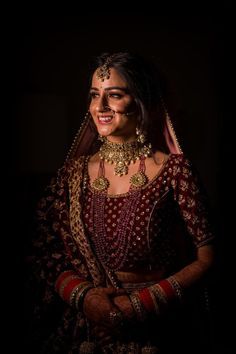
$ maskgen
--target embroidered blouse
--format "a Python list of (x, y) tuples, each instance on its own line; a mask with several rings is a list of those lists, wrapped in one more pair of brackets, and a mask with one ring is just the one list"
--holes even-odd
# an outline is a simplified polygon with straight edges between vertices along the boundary
[[(149, 270), (157, 270), (162, 272), (164, 276), (179, 269), (193, 259), (197, 248), (209, 243), (213, 238), (204, 192), (197, 175), (187, 158), (178, 154), (171, 154), (159, 174), (142, 188), (135, 210), (130, 212), (127, 230), (123, 239), (119, 232), (123, 222), (122, 211), (132, 197), (132, 191), (121, 195), (106, 195), (103, 219), (105, 234), (101, 242), (98, 238), (94, 225), (93, 191), (89, 184), (85, 191), (82, 215), (86, 232), (100, 261), (106, 259), (106, 264), (110, 269), (126, 271)], [(120, 265), (116, 263), (119, 258), (121, 260)]]

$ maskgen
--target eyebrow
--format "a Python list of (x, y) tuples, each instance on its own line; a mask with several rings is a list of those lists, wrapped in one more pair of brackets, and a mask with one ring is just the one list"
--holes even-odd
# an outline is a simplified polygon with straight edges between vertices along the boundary
[[(113, 90), (117, 89), (115, 90), (120, 90), (126, 92), (127, 94), (128, 90), (128, 89), (124, 87), (114, 86), (110, 87), (108, 87), (103, 90), (108, 91)], [(99, 89), (95, 87), (91, 87), (90, 90), (100, 91), (99, 90)]]

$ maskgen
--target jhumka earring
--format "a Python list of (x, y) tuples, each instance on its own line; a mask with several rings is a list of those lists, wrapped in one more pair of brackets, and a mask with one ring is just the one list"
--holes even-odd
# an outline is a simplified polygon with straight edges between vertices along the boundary
[(140, 130), (142, 129), (136, 128), (136, 132), (137, 138), (136, 140), (140, 143), (142, 144), (144, 143), (146, 139), (144, 133)]

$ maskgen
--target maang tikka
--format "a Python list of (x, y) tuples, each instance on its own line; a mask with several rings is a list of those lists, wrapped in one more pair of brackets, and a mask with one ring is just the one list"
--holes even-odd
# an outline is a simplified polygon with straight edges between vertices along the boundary
[(107, 81), (110, 77), (110, 65), (112, 60), (112, 56), (108, 56), (104, 63), (104, 64), (97, 68), (96, 73), (97, 78), (103, 82), (106, 78)]

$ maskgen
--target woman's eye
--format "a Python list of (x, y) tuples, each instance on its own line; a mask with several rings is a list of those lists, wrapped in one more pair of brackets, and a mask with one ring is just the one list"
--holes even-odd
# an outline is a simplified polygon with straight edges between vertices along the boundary
[[(107, 99), (111, 98), (118, 99), (122, 98), (122, 95), (118, 93), (110, 93), (106, 95)], [(101, 97), (99, 96), (101, 95), (97, 92), (90, 92), (90, 97), (93, 99)]]
[(123, 96), (117, 93), (110, 93), (108, 96), (112, 98), (118, 98), (118, 99), (122, 97)]
[(90, 94), (91, 98), (95, 98), (99, 96), (99, 94), (95, 92), (90, 92)]

